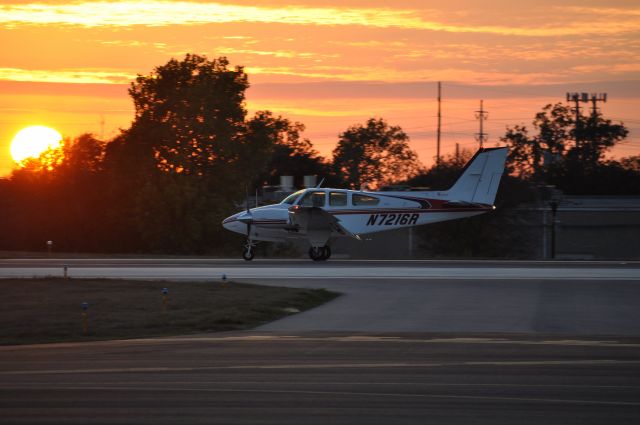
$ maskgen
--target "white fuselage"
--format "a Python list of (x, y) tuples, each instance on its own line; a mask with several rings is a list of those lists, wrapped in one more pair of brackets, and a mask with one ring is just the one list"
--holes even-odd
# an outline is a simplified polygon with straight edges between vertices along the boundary
[(306, 209), (318, 209), (334, 217), (337, 224), (331, 231), (330, 237), (357, 236), (372, 233), (428, 224), (453, 219), (467, 217), (480, 214), (492, 209), (490, 205), (448, 201), (446, 192), (370, 192), (325, 188), (310, 188), (292, 195), (279, 204), (258, 207), (232, 215), (223, 221), (223, 226), (228, 230), (247, 235), (247, 224), (250, 220), (250, 238), (255, 240), (274, 241), (283, 241), (288, 238), (307, 237), (313, 230), (313, 226), (301, 221), (297, 212)]

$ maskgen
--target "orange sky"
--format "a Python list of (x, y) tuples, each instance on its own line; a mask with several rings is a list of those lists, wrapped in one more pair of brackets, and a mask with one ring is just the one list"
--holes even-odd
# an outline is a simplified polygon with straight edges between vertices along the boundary
[(543, 105), (564, 100), (566, 91), (607, 92), (610, 100), (602, 106), (606, 116), (624, 122), (631, 130), (630, 138), (614, 152), (620, 156), (640, 153), (640, 6), (637, 1), (593, 0), (537, 1), (531, 6), (503, 0), (465, 1), (398, 0), (392, 3), (378, 0), (164, 1), (79, 1), (75, 2), (10, 0), (0, 3), (0, 175), (7, 174), (12, 166), (8, 148), (12, 136), (25, 125), (48, 125), (71, 137), (87, 131), (109, 139), (132, 121), (133, 107), (126, 91), (129, 81), (174, 57), (181, 58), (187, 53), (204, 54), (212, 58), (226, 54), (233, 65), (245, 65), (252, 85), (246, 94), (249, 112), (266, 108), (307, 125), (307, 136), (323, 155), (329, 156), (341, 131), (374, 115), (404, 128), (424, 164), (430, 164), (435, 153), (436, 81), (443, 80), (443, 152), (451, 152), (456, 143), (474, 150), (477, 125), (473, 115), (482, 98), (490, 116), (485, 126), (491, 145), (496, 143), (507, 126), (528, 122)]

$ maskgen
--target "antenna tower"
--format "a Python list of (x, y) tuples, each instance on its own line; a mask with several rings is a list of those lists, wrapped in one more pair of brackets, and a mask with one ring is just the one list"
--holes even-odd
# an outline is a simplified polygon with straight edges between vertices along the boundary
[(575, 139), (576, 147), (580, 147), (582, 131), (581, 132), (582, 123), (581, 125), (580, 103), (592, 103), (591, 117), (594, 118), (598, 116), (598, 109), (597, 102), (602, 102), (606, 103), (607, 99), (607, 93), (591, 93), (591, 94), (584, 92), (580, 93), (574, 92), (570, 93), (566, 92), (566, 101), (575, 103), (573, 110), (575, 113)]

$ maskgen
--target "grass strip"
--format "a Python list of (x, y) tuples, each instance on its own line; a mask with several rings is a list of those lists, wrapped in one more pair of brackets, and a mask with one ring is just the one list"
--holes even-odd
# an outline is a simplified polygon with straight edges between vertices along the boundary
[[(335, 298), (338, 294), (322, 289), (304, 289), (264, 286), (232, 282), (137, 281), (133, 280), (35, 278), (31, 279), (0, 279), (0, 345), (135, 338), (249, 329), (268, 322), (315, 307)], [(86, 317), (87, 333), (84, 332), (82, 303), (87, 303)], [(165, 287), (168, 291), (166, 297), (162, 294)]]

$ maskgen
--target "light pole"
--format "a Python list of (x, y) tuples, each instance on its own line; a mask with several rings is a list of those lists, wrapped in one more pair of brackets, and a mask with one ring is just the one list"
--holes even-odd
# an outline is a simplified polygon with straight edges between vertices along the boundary
[(551, 208), (552, 213), (551, 234), (551, 259), (555, 259), (556, 249), (556, 218), (558, 203), (558, 201), (554, 199), (554, 200), (550, 201), (549, 204)]

